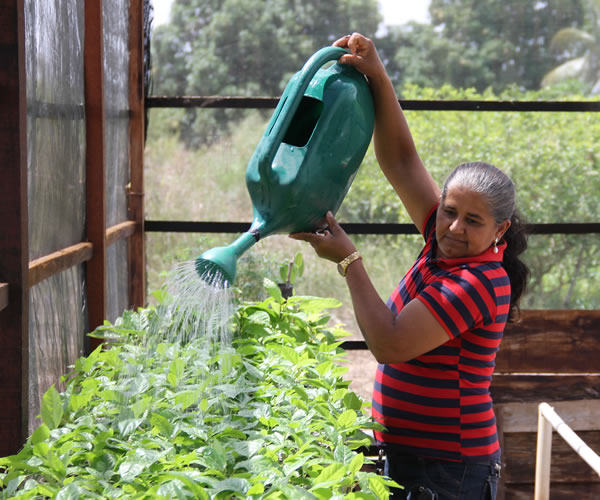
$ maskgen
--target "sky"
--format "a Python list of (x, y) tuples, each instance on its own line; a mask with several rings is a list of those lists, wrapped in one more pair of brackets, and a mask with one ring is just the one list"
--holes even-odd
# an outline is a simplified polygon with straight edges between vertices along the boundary
[[(428, 22), (428, 7), (431, 0), (379, 0), (380, 9), (386, 25), (392, 25), (403, 24), (412, 20), (424, 23)], [(173, 0), (154, 0), (154, 26), (167, 23), (170, 10)]]

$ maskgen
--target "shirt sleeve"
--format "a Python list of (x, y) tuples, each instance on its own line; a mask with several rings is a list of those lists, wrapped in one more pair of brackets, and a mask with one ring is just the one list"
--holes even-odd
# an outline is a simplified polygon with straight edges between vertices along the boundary
[(417, 297), (430, 311), (436, 318), (446, 331), (451, 339), (456, 337), (467, 331), (492, 323), (496, 310), (496, 303), (494, 290), (489, 279), (482, 274), (467, 268), (445, 273), (425, 287)]

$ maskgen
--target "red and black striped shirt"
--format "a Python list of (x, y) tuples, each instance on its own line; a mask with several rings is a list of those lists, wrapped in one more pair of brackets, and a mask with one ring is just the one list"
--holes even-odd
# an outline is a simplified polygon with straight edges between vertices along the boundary
[(408, 362), (378, 365), (373, 394), (373, 417), (386, 427), (386, 431), (374, 433), (378, 440), (408, 454), (455, 461), (480, 462), (499, 457), (500, 451), (493, 408), (489, 388), (495, 365), (495, 360), (508, 316), (510, 303), (510, 281), (502, 265), (503, 252), (506, 244), (498, 245), (499, 252), (495, 254), (491, 248), (479, 256), (451, 259), (435, 259), (435, 209), (426, 221), (423, 232), (426, 243), (418, 258), (388, 300), (388, 307), (397, 315), (410, 300), (419, 299), (438, 320), (448, 333), (449, 339), (445, 344)]

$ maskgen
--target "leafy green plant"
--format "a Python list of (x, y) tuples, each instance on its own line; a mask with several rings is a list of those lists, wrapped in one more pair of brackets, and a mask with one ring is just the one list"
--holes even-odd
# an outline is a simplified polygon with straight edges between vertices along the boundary
[(71, 374), (65, 377), (66, 389), (61, 394), (52, 386), (43, 397), (41, 424), (18, 454), (0, 459), (0, 498), (189, 498), (212, 499), (245, 498), (268, 499), (303, 498), (319, 499), (340, 498), (352, 499), (387, 498), (390, 481), (362, 468), (368, 461), (360, 450), (371, 442), (365, 430), (376, 427), (366, 411), (366, 403), (348, 388), (340, 362), (343, 358), (339, 340), (348, 333), (328, 326), (327, 309), (340, 306), (337, 300), (312, 297), (292, 297), (284, 301), (275, 282), (264, 280), (269, 296), (265, 301), (240, 304), (233, 319), (234, 340), (215, 354), (201, 334), (185, 344), (170, 341), (164, 334), (172, 327), (169, 306), (162, 304), (126, 313), (113, 324), (107, 323), (93, 334), (109, 339), (110, 348), (100, 349), (77, 361)]

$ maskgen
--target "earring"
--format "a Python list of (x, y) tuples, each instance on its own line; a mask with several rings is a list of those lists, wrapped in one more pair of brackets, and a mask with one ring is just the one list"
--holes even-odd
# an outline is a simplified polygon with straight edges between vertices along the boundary
[(494, 241), (493, 253), (496, 254), (498, 253), (497, 242), (498, 244), (498, 239), (497, 237)]

